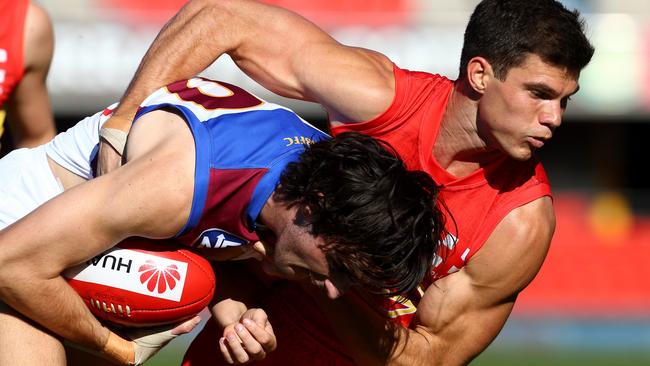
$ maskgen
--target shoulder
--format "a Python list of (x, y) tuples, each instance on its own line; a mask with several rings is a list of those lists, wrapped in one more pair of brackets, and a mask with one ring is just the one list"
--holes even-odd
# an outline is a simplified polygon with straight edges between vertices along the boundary
[[(350, 130), (367, 133), (373, 135), (380, 135), (387, 132), (393, 131), (404, 124), (419, 121), (424, 117), (428, 120), (441, 118), (450, 92), (454, 85), (453, 81), (443, 76), (426, 72), (403, 69), (386, 59), (389, 64), (384, 66), (384, 79), (390, 82), (390, 87), (378, 86), (374, 89), (387, 93), (390, 98), (382, 111), (371, 119), (358, 122), (348, 122), (344, 120), (331, 121), (334, 133), (339, 133)], [(412, 131), (412, 135), (417, 135), (420, 131)], [(431, 116), (432, 112), (436, 116)]]
[(505, 289), (513, 295), (524, 289), (533, 279), (539, 270), (546, 256), (555, 228), (555, 216), (550, 196), (544, 196), (519, 207), (509, 212), (496, 227), (484, 245), (469, 262), (466, 268), (467, 273), (478, 282), (488, 284)]
[(53, 34), (52, 23), (48, 14), (45, 9), (38, 5), (33, 3), (30, 3), (27, 8), (25, 24), (26, 39), (30, 41), (52, 42), (53, 38)]
[(25, 48), (25, 68), (28, 70), (35, 68), (49, 67), (53, 55), (54, 37), (51, 20), (46, 11), (38, 5), (30, 3), (27, 9), (25, 24), (24, 46)]

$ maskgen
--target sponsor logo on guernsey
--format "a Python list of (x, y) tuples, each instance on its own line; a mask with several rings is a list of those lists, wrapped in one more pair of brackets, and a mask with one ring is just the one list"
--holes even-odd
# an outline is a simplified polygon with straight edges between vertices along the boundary
[(284, 143), (285, 141), (285, 146), (290, 147), (288, 146), (297, 145), (309, 145), (314, 143), (316, 142), (307, 137), (301, 136), (295, 136), (291, 137), (287, 137), (283, 138)]
[(224, 230), (214, 228), (203, 231), (195, 241), (193, 246), (201, 248), (217, 249), (238, 246), (244, 245), (248, 243), (248, 241)]
[(389, 317), (393, 318), (397, 318), (406, 315), (413, 314), (417, 311), (417, 307), (415, 305), (411, 300), (396, 296), (389, 299), (388, 304), (387, 312)]
[(133, 250), (117, 248), (113, 248), (93, 258), (85, 263), (67, 270), (63, 273), (64, 277), (80, 281), (113, 287), (149, 296), (179, 302), (183, 292), (188, 267), (187, 263)]
[(443, 239), (442, 244), (443, 244), (448, 248), (452, 251), (455, 247), (458, 241), (458, 238), (450, 233)]

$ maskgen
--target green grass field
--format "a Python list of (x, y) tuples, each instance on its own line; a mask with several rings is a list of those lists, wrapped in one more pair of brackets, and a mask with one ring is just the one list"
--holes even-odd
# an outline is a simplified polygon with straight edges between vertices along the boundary
[[(620, 351), (598, 351), (555, 349), (540, 349), (528, 348), (516, 350), (504, 347), (491, 347), (470, 364), (474, 366), (646, 366), (650, 365), (650, 350)], [(180, 354), (185, 347), (182, 345), (173, 345), (159, 354), (145, 365), (150, 366), (178, 366), (180, 362)]]
[(559, 349), (523, 349), (519, 350), (498, 348), (491, 349), (489, 348), (474, 361), (470, 365), (477, 366), (594, 366), (645, 366), (650, 365), (650, 350), (622, 351), (596, 351)]
[[(547, 319), (543, 320), (519, 319), (514, 318), (508, 323), (501, 334), (487, 350), (471, 363), (472, 366), (650, 366), (650, 348), (644, 346), (650, 344), (650, 319), (623, 320), (596, 322), (599, 326), (593, 327), (592, 323), (575, 322), (574, 327), (564, 328), (553, 325), (554, 321)], [(183, 354), (192, 337), (191, 333), (176, 340), (148, 362), (145, 366), (179, 366)], [(533, 341), (519, 342), (528, 335), (543, 331), (544, 324), (551, 325), (550, 331), (555, 342), (551, 345), (538, 345)], [(600, 343), (583, 342), (581, 348), (571, 348), (566, 344), (577, 344), (573, 338), (566, 336), (566, 332), (572, 328), (574, 332), (581, 329), (585, 334), (598, 335), (594, 340)], [(559, 324), (567, 325), (572, 322), (567, 319), (560, 319)], [(621, 324), (622, 328), (611, 328), (612, 324)], [(533, 326), (529, 325), (532, 320)]]

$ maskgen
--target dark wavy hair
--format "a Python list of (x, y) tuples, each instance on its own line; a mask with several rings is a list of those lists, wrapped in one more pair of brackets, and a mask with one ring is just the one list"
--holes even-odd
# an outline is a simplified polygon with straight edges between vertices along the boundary
[(521, 65), (529, 54), (538, 55), (542, 60), (552, 65), (565, 68), (575, 76), (589, 63), (595, 50), (584, 33), (584, 21), (577, 10), (569, 11), (560, 2), (553, 0), (484, 0), (479, 3), (471, 16), (466, 28), (460, 66), (460, 78), (466, 77), (466, 69), (470, 59), (479, 56), (486, 58), (492, 66), (497, 78), (504, 81), (510, 68)]
[(277, 201), (288, 206), (298, 206), (295, 224), (307, 228), (312, 235), (322, 237), (325, 242), (323, 248), (331, 269), (343, 273), (355, 284), (360, 285), (372, 292), (388, 296), (407, 293), (415, 289), (429, 272), (436, 252), (444, 231), (444, 217), (437, 204), (438, 190), (432, 178), (422, 171), (409, 171), (397, 154), (388, 144), (358, 133), (344, 133), (332, 139), (318, 142), (308, 147), (297, 162), (290, 164), (283, 174), (274, 196)]

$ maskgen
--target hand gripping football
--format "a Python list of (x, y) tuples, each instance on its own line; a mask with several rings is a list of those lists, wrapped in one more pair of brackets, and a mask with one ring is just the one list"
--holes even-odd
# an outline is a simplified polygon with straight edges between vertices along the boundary
[(129, 238), (107, 251), (78, 266), (66, 270), (63, 275), (97, 318), (118, 324), (129, 326), (148, 326), (175, 323), (194, 316), (209, 304), (214, 293), (215, 279), (211, 266), (207, 260), (184, 247), (164, 241), (139, 238)]

